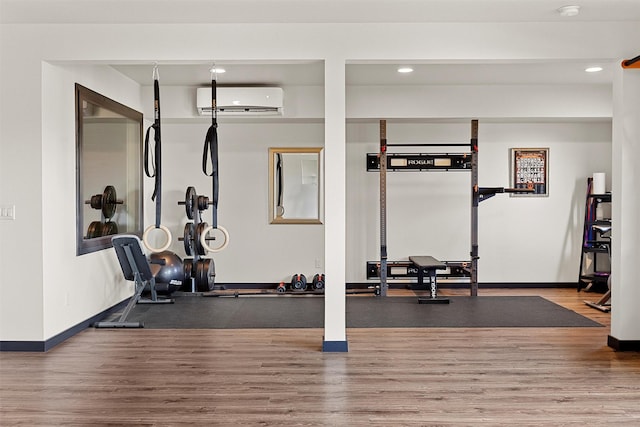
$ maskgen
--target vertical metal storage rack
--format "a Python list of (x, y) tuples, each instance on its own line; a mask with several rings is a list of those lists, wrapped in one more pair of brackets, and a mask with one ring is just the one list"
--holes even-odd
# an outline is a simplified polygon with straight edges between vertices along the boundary
[(610, 273), (611, 241), (611, 218), (598, 218), (597, 211), (602, 205), (611, 203), (611, 193), (599, 194), (592, 194), (593, 184), (593, 178), (588, 178), (582, 243), (580, 265), (578, 280), (578, 292), (582, 289), (592, 290), (606, 289)]

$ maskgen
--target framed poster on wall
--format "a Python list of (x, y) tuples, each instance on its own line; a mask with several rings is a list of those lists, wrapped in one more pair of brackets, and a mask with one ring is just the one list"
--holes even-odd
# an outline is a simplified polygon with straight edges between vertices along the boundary
[(510, 183), (512, 188), (533, 189), (532, 193), (515, 193), (509, 194), (513, 197), (540, 197), (548, 196), (549, 148), (512, 148), (510, 158)]

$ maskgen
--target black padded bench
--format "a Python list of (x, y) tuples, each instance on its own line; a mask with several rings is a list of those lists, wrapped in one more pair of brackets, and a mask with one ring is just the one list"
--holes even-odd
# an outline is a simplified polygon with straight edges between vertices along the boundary
[[(135, 290), (127, 305), (117, 320), (97, 321), (93, 326), (97, 328), (140, 328), (144, 327), (143, 322), (131, 322), (126, 320), (131, 311), (136, 304), (145, 303), (149, 304), (172, 303), (175, 301), (169, 298), (158, 298), (156, 288), (155, 275), (159, 272), (165, 261), (152, 261), (148, 259), (144, 251), (143, 245), (139, 237), (135, 235), (122, 234), (112, 237), (111, 241), (122, 270), (125, 281), (133, 281), (135, 286)], [(151, 293), (151, 299), (142, 299), (142, 293), (148, 288)]]
[(409, 259), (418, 269), (418, 288), (424, 284), (425, 271), (427, 274), (429, 279), (430, 289), (430, 297), (422, 297), (418, 298), (418, 303), (423, 304), (436, 303), (449, 304), (449, 298), (439, 298), (437, 295), (437, 270), (447, 270), (447, 265), (431, 256), (410, 256)]

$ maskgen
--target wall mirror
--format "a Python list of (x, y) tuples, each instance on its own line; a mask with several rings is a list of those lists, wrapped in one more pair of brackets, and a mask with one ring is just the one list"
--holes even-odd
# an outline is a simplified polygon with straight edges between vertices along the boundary
[(77, 256), (111, 247), (111, 237), (115, 234), (127, 233), (142, 235), (142, 175), (141, 162), (142, 148), (143, 114), (76, 83), (75, 88), (76, 116), (76, 218)]
[(269, 148), (269, 208), (270, 224), (322, 224), (321, 212), (322, 192), (322, 148), (314, 147), (304, 148)]

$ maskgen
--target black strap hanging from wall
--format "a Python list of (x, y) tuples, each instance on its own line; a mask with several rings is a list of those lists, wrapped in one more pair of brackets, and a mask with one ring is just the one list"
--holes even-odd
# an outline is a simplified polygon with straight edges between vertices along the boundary
[[(216, 92), (217, 84), (215, 78), (212, 78), (211, 87), (212, 98), (211, 102), (212, 110), (212, 123), (207, 132), (205, 139), (202, 162), (202, 169), (204, 174), (212, 177), (212, 220), (211, 227), (214, 229), (218, 228), (217, 223), (217, 213), (219, 188), (218, 173), (218, 146), (217, 123)], [(211, 173), (207, 172), (210, 161)]]
[[(161, 184), (162, 179), (161, 168), (162, 161), (161, 158), (161, 126), (160, 111), (159, 76), (157, 66), (154, 66), (153, 74), (154, 84), (154, 124), (150, 126), (147, 130), (145, 138), (144, 159), (144, 166), (145, 174), (151, 178), (155, 178), (154, 183), (154, 190), (151, 198), (155, 203), (156, 207), (155, 224), (155, 228), (160, 228), (161, 222), (161, 195), (162, 191)], [(149, 156), (149, 139), (151, 129), (154, 129), (154, 149), (152, 157)]]
[(282, 153), (276, 153), (276, 163), (277, 195), (277, 216), (283, 217), (284, 213), (283, 200), (284, 190), (283, 162)]

